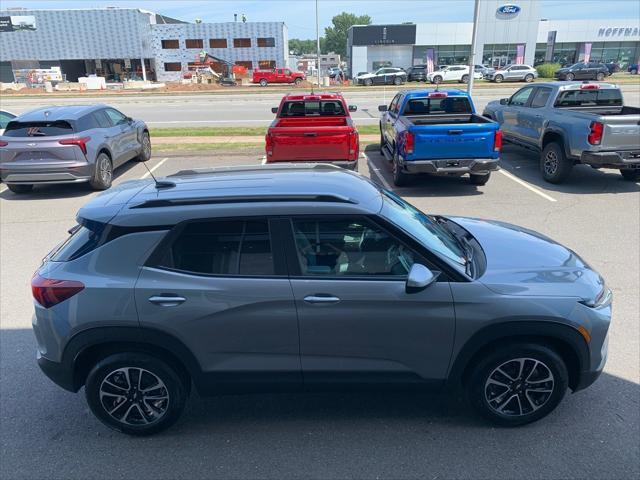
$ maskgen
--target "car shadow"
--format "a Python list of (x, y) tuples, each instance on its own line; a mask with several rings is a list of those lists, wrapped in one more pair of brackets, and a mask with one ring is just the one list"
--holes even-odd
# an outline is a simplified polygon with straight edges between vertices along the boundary
[[(12, 201), (31, 200), (49, 200), (67, 198), (75, 198), (88, 196), (95, 192), (87, 182), (82, 183), (68, 184), (53, 184), (35, 185), (31, 192), (17, 194), (7, 189), (0, 194), (1, 199)], [(113, 179), (114, 182), (140, 163), (131, 161), (122, 165), (115, 169)]]
[(597, 170), (585, 165), (575, 165), (567, 179), (563, 184), (554, 184), (547, 182), (543, 179), (539, 169), (539, 153), (519, 147), (515, 145), (508, 144), (503, 147), (502, 168), (526, 182), (546, 191), (573, 194), (580, 194), (625, 193), (640, 192), (640, 183), (623, 179), (618, 170), (608, 169)]
[(411, 175), (408, 185), (401, 187), (395, 187), (393, 184), (393, 176), (391, 163), (379, 152), (379, 144), (370, 144), (365, 149), (365, 153), (374, 167), (378, 169), (375, 173), (370, 172), (373, 180), (378, 183), (377, 175), (382, 175), (384, 179), (393, 189), (397, 193), (413, 197), (446, 197), (451, 196), (455, 197), (481, 195), (484, 193), (477, 186), (470, 183), (468, 176), (456, 177), (452, 177), (437, 176), (425, 174), (417, 174)]

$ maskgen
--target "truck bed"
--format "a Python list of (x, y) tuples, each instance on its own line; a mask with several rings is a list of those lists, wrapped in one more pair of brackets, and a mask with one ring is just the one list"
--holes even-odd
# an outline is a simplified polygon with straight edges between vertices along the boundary
[(459, 124), (479, 124), (492, 123), (492, 121), (480, 115), (474, 114), (442, 114), (436, 115), (430, 114), (432, 115), (412, 115), (403, 117), (407, 123), (418, 126), (425, 125)]

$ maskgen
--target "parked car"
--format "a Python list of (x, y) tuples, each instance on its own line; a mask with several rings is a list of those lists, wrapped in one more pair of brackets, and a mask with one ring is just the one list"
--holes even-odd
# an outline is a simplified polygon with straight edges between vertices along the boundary
[(468, 93), (456, 90), (445, 91), (413, 90), (398, 93), (388, 105), (380, 105), (379, 110), (383, 112), (380, 122), (381, 139), (380, 144), (381, 153), (392, 163), (394, 185), (399, 186), (406, 185), (413, 173), (427, 173), (444, 176), (461, 176), (469, 173), (471, 184), (484, 185), (489, 180), (491, 172), (498, 168), (501, 145), (501, 134), (497, 123), (475, 113), (475, 109)]
[(492, 67), (487, 66), (483, 65), (474, 65), (474, 71), (480, 73), (484, 76), (494, 71), (496, 70)]
[(333, 67), (328, 70), (328, 76), (333, 79), (334, 78), (339, 75), (340, 77), (344, 78), (344, 72), (338, 67)]
[(504, 81), (520, 81), (531, 82), (538, 77), (538, 73), (536, 69), (527, 65), (513, 65), (486, 73), (483, 79), (497, 83), (500, 83)]
[(403, 70), (399, 68), (385, 67), (377, 70), (373, 73), (360, 74), (355, 79), (357, 84), (360, 85), (369, 86), (379, 84), (389, 84), (400, 85), (407, 81), (407, 73)]
[(559, 69), (555, 72), (554, 77), (559, 80), (565, 80), (569, 81), (578, 80), (595, 80), (602, 81), (605, 77), (610, 75), (609, 71), (604, 64), (597, 62), (578, 62), (568, 67)]
[(474, 407), (489, 420), (501, 425), (516, 426), (539, 420), (555, 409), (568, 388), (576, 392), (595, 382), (607, 359), (607, 334), (611, 318), (611, 293), (601, 276), (573, 251), (534, 231), (501, 222), (424, 214), (398, 196), (354, 173), (328, 165), (234, 167), (184, 172), (165, 178), (161, 189), (148, 179), (130, 182), (94, 198), (80, 210), (70, 238), (46, 257), (31, 281), (35, 312), (33, 321), (39, 366), (56, 384), (75, 393), (83, 386), (90, 410), (107, 426), (131, 435), (147, 435), (166, 429), (180, 417), (192, 384), (201, 396), (228, 392), (372, 388), (463, 389)]
[(20, 115), (9, 122), (0, 141), (0, 176), (14, 194), (30, 192), (35, 184), (75, 183), (88, 182), (95, 190), (104, 190), (111, 186), (114, 169), (133, 159), (146, 162), (151, 156), (151, 142), (148, 128), (143, 121), (130, 118), (112, 107), (99, 105), (55, 106), (40, 108)]
[(16, 117), (17, 116), (12, 113), (7, 111), (1, 110), (0, 111), (0, 135), (2, 135), (9, 121)]
[[(461, 83), (467, 83), (469, 76), (469, 67), (464, 65), (453, 65), (432, 72), (427, 75), (427, 80), (432, 83), (438, 84), (440, 83), (453, 81)], [(482, 73), (474, 71), (474, 79), (482, 79)]]
[(544, 179), (552, 183), (560, 183), (566, 180), (575, 164), (585, 164), (595, 168), (618, 168), (624, 178), (631, 181), (640, 181), (640, 108), (624, 106), (622, 94), (617, 86), (606, 83), (580, 83), (550, 82), (523, 87), (510, 97), (491, 102), (485, 107), (483, 115), (500, 123), (505, 140), (540, 152), (540, 170)]
[(331, 163), (353, 170), (357, 169), (359, 153), (359, 138), (357, 130), (348, 112), (356, 111), (356, 105), (348, 105), (340, 93), (316, 93), (314, 94), (288, 94), (283, 97), (279, 106), (271, 109), (277, 116), (268, 129), (265, 140), (266, 163), (289, 162), (322, 162)]
[(261, 70), (254, 70), (253, 72), (252, 83), (256, 83), (264, 87), (271, 83), (285, 83), (298, 85), (306, 79), (304, 72), (294, 71), (287, 68), (275, 68), (277, 69)]
[(620, 71), (621, 70), (620, 65), (619, 63), (615, 62), (610, 62), (605, 64), (606, 67), (609, 73), (609, 75), (611, 75)]
[(639, 69), (638, 68), (638, 64), (629, 64), (629, 65), (627, 69), (628, 72), (633, 75), (638, 74)]
[(427, 81), (427, 69), (426, 65), (417, 65), (410, 67), (407, 71), (407, 81)]

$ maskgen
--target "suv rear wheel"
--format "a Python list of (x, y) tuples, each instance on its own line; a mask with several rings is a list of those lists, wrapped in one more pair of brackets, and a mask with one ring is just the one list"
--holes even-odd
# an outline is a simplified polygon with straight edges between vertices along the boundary
[(127, 434), (140, 436), (154, 434), (167, 428), (179, 418), (184, 408), (188, 392), (188, 388), (175, 369), (165, 362), (147, 354), (131, 352), (111, 355), (97, 363), (90, 372), (85, 383), (85, 391), (88, 404), (95, 416), (108, 427)]
[(113, 169), (111, 160), (106, 153), (102, 152), (98, 156), (96, 160), (93, 175), (90, 180), (91, 187), (96, 190), (106, 190), (112, 185)]
[(301, 84), (302, 80), (302, 79), (298, 77), (294, 80), (294, 84), (297, 86)]
[(265, 87), (268, 85), (268, 81), (265, 79), (261, 79), (259, 82), (260, 86)]
[(479, 361), (472, 371), (467, 384), (467, 391), (470, 402), (479, 413), (496, 424), (503, 426), (518, 426), (538, 420), (550, 413), (561, 401), (568, 387), (568, 371), (562, 358), (552, 349), (536, 344), (523, 343), (510, 345), (502, 349), (495, 350)]
[(599, 81), (605, 80), (604, 79), (605, 76), (603, 72), (598, 72), (596, 76), (596, 80)]
[(501, 83), (504, 79), (505, 78), (501, 75), (499, 74), (494, 77), (494, 81), (497, 83)]
[(567, 73), (565, 79), (568, 81), (573, 81), (575, 79), (575, 75), (572, 73)]
[(573, 166), (573, 164), (566, 156), (562, 145), (557, 142), (550, 142), (543, 149), (540, 160), (540, 167), (543, 178), (548, 182), (556, 184), (562, 183), (569, 175)]
[(528, 83), (532, 82), (534, 78), (533, 74), (528, 74), (524, 76), (524, 81)]
[(31, 184), (7, 184), (8, 189), (14, 193), (19, 194), (27, 193), (33, 190), (33, 185)]
[(469, 75), (466, 74), (462, 76), (461, 81), (461, 82), (466, 84), (467, 82), (468, 84), (469, 79)]
[(393, 81), (394, 85), (400, 85), (402, 82), (402, 78), (400, 76), (396, 76)]

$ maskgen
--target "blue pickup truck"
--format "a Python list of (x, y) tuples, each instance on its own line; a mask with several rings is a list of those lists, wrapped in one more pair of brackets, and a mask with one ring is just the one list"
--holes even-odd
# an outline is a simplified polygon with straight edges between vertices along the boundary
[(445, 176), (461, 176), (469, 173), (471, 183), (475, 185), (485, 185), (489, 179), (491, 172), (498, 169), (502, 139), (501, 132), (497, 123), (476, 113), (472, 100), (467, 93), (457, 90), (411, 90), (398, 93), (388, 106), (383, 104), (377, 108), (383, 113), (380, 122), (381, 139), (380, 144), (381, 153), (393, 164), (393, 180), (396, 187), (408, 184), (411, 174), (424, 173)]

